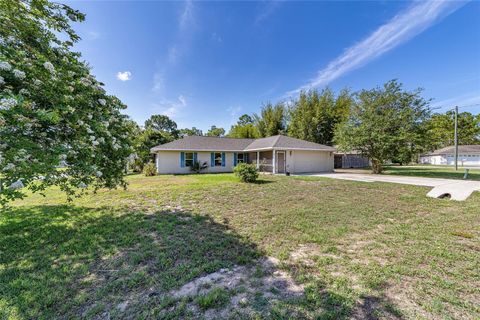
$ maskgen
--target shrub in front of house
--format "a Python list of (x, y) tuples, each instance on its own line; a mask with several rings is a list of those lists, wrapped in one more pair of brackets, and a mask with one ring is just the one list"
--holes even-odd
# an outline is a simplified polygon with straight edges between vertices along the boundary
[(143, 172), (147, 177), (150, 176), (155, 176), (157, 173), (156, 167), (154, 163), (152, 162), (150, 162), (145, 165), (144, 164)]
[(239, 177), (241, 181), (245, 182), (252, 183), (256, 181), (259, 175), (258, 170), (255, 164), (251, 164), (241, 163), (236, 166), (235, 166), (233, 170), (235, 174), (235, 175)]
[(202, 163), (198, 161), (194, 161), (192, 165), (190, 166), (190, 170), (195, 173), (199, 173), (203, 170), (207, 169), (208, 168), (208, 164), (209, 163), (205, 162)]

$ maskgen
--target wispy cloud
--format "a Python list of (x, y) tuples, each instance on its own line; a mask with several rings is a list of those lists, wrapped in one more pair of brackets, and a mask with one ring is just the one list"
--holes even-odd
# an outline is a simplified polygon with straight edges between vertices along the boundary
[(444, 110), (452, 109), (456, 106), (463, 107), (476, 107), (480, 111), (480, 92), (472, 92), (464, 94), (458, 96), (434, 102), (431, 105), (432, 109), (437, 110), (446, 111)]
[(212, 42), (213, 41), (219, 43), (223, 42), (223, 38), (216, 32), (213, 32), (211, 35)]
[(176, 100), (172, 101), (168, 100), (162, 100), (161, 102), (153, 104), (153, 106), (154, 112), (158, 112), (171, 118), (177, 118), (181, 116), (182, 115), (182, 111), (187, 107), (187, 102), (186, 98), (182, 95), (179, 95)]
[(157, 94), (164, 94), (167, 81), (166, 80), (170, 70), (181, 60), (181, 58), (188, 49), (191, 37), (192, 37), (192, 32), (195, 28), (196, 23), (195, 18), (195, 7), (192, 0), (188, 0), (183, 3), (183, 6), (179, 13), (178, 18), (177, 34), (174, 41), (168, 45), (166, 54), (160, 62), (159, 60), (156, 72), (154, 73), (152, 91)]
[(186, 0), (185, 3), (184, 7), (179, 17), (179, 26), (180, 30), (182, 30), (189, 27), (190, 26), (194, 23), (194, 8), (193, 1), (191, 0)]
[(265, 2), (262, 6), (261, 10), (257, 15), (254, 22), (256, 26), (257, 25), (258, 25), (265, 21), (268, 18), (279, 8), (282, 3), (283, 2), (278, 0), (276, 1), (271, 1)]
[(327, 65), (327, 67), (319, 71), (317, 76), (306, 84), (286, 94), (291, 96), (297, 94), (302, 90), (308, 90), (308, 89), (325, 85), (351, 71), (360, 67), (418, 35), (434, 24), (463, 6), (467, 2), (429, 0), (416, 2), (407, 9), (394, 17), (387, 23), (383, 25), (366, 38), (358, 43), (349, 48), (342, 54)]
[(90, 40), (95, 40), (99, 39), (101, 35), (100, 34), (99, 32), (94, 31), (91, 31), (87, 32), (87, 39)]
[(116, 76), (118, 80), (122, 81), (126, 81), (131, 80), (132, 73), (129, 71), (125, 71), (121, 72), (122, 71), (118, 72)]

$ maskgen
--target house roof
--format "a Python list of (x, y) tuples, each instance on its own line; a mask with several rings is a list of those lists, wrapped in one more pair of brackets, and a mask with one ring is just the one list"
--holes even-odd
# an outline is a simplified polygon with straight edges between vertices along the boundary
[(303, 140), (285, 136), (279, 135), (264, 138), (256, 139), (244, 150), (249, 151), (278, 148), (279, 149), (296, 149), (313, 150), (336, 151), (336, 149), (332, 147)]
[[(459, 145), (458, 148), (458, 153), (480, 153), (480, 145)], [(454, 154), (455, 152), (455, 146), (450, 146), (436, 150), (428, 155), (443, 155)]]
[(157, 146), (151, 149), (151, 152), (164, 151), (250, 151), (276, 149), (310, 150), (335, 151), (336, 149), (332, 147), (285, 136), (278, 135), (270, 137), (257, 139), (244, 139), (217, 137), (197, 136), (190, 136)]
[(167, 151), (176, 151), (180, 150), (189, 151), (243, 151), (248, 145), (254, 141), (254, 139), (245, 139), (229, 138), (219, 137), (197, 136), (188, 136), (181, 139), (176, 140), (168, 143), (157, 146), (151, 149), (151, 152), (162, 151), (162, 150)]

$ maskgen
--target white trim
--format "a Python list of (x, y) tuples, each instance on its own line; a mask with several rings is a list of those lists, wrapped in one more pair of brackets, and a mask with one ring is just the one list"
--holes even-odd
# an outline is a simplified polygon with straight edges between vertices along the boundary
[(165, 151), (170, 152), (174, 151), (187, 152), (191, 151), (194, 152), (232, 152), (230, 153), (237, 152), (245, 152), (245, 150), (225, 150), (219, 149), (221, 150), (201, 149), (157, 149), (155, 150), (151, 149), (150, 152), (152, 153), (156, 153)]
[(285, 148), (273, 147), (270, 147), (266, 148), (251, 149), (235, 150), (225, 150), (197, 149), (155, 149), (157, 150), (151, 149), (150, 153), (155, 153), (165, 151), (182, 151), (203, 152), (244, 152), (267, 151), (280, 149), (283, 150), (290, 150), (311, 151), (336, 152), (336, 148), (328, 149), (324, 149), (302, 148)]
[(247, 149), (243, 150), (246, 152), (253, 151), (260, 151), (279, 150), (277, 149), (286, 150), (294, 150), (313, 151), (318, 151), (331, 152), (335, 152), (336, 150), (335, 148), (329, 149), (322, 149), (304, 148), (286, 148), (278, 147), (274, 146), (276, 147), (261, 148), (255, 149)]

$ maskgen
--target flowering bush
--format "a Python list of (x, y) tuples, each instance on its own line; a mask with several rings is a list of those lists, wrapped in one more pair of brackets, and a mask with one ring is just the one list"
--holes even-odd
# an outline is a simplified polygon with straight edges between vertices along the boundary
[[(70, 26), (70, 22), (80, 22), (84, 20), (83, 14), (65, 5), (42, 0), (25, 0), (21, 1), (0, 1), (0, 205), (14, 199), (23, 197), (25, 188), (39, 192), (52, 185), (58, 185), (70, 198), (80, 193), (88, 187), (94, 189), (106, 187), (126, 186), (122, 174), (131, 151), (130, 138), (131, 127), (126, 116), (120, 113), (125, 107), (119, 99), (106, 93), (102, 84), (91, 75), (88, 66), (80, 60), (80, 54), (70, 49), (79, 38)], [(62, 41), (58, 36), (63, 33)]]

